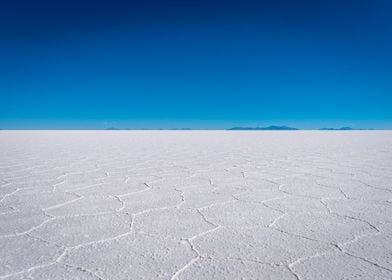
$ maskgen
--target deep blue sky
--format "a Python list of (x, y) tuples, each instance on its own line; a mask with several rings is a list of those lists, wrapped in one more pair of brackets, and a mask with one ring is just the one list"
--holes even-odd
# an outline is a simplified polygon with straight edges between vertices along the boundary
[(282, 124), (303, 128), (350, 126), (359, 127), (392, 128), (392, 0), (298, 0), (187, 1), (153, 0), (126, 1), (80, 0), (6, 0), (0, 2), (0, 128), (79, 128), (103, 128), (113, 126), (123, 128), (225, 128), (235, 126), (264, 126), (272, 124)]

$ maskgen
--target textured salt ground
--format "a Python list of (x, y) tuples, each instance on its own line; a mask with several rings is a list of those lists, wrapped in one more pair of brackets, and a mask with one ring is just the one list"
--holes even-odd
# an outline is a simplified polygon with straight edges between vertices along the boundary
[(357, 131), (347, 132), (317, 131), (269, 132), (195, 131), (0, 131), (0, 279), (251, 279), (392, 279), (392, 133), (387, 131)]

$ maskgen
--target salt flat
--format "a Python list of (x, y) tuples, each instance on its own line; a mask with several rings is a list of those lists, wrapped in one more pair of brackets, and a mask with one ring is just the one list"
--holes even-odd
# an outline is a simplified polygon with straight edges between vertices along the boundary
[(392, 279), (392, 131), (293, 131), (289, 132), (225, 131), (0, 131), (0, 279), (295, 279)]

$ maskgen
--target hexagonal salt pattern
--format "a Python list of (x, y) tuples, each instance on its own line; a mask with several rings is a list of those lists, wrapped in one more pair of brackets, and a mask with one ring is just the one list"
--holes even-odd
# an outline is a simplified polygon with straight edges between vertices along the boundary
[(285, 132), (177, 131), (0, 131), (0, 279), (171, 279), (272, 279), (392, 279), (392, 133), (387, 131), (354, 131), (350, 132), (308, 131)]

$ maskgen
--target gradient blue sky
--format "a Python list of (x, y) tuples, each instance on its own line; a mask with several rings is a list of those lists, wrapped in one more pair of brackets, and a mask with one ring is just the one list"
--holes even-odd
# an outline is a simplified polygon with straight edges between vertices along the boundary
[(0, 5), (0, 129), (99, 129), (108, 127), (131, 128), (226, 128), (234, 126), (265, 126), (273, 124), (283, 124), (301, 128), (338, 127), (343, 126), (383, 128), (392, 129), (392, 0), (374, 0), (301, 0), (183, 1), (157, 0), (135, 1), (70, 0), (44, 1), (5, 0)]

